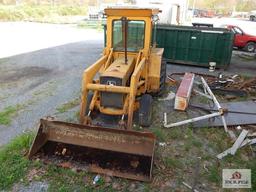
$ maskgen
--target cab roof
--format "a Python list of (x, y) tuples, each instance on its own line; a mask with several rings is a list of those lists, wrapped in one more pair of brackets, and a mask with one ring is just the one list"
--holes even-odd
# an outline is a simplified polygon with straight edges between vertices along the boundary
[(111, 8), (106, 8), (104, 11), (107, 16), (113, 16), (130, 17), (150, 17), (154, 15), (156, 15), (161, 12), (160, 11), (159, 9), (151, 8), (147, 8), (129, 7), (109, 7)]

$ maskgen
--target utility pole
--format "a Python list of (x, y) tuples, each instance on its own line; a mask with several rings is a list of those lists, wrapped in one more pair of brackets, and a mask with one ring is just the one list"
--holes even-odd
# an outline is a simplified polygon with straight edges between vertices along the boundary
[(194, 11), (196, 3), (196, 0), (193, 0), (193, 8), (192, 6), (193, 11)]
[(15, 3), (16, 6), (20, 4), (20, 0), (16, 0)]

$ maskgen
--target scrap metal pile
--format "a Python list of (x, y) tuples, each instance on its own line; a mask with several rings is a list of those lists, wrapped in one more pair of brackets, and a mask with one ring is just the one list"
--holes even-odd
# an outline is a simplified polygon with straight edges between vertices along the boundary
[[(213, 93), (217, 93), (219, 95), (233, 95), (237, 97), (252, 95), (256, 95), (256, 77), (248, 78), (238, 75), (225, 75), (221, 74), (221, 73), (217, 76), (206, 74), (198, 73), (194, 73), (195, 75), (204, 77), (206, 80)], [(167, 78), (172, 81), (176, 82), (173, 76), (179, 75), (180, 76), (186, 74), (184, 73), (173, 73), (169, 75), (168, 74)]]
[(220, 73), (218, 77), (208, 77), (207, 80), (208, 84), (212, 91), (218, 94), (223, 95), (227, 95), (225, 94), (232, 95), (233, 95), (237, 97), (243, 96), (247, 96), (251, 94), (255, 94), (256, 92), (256, 77), (250, 78), (247, 79), (241, 76), (237, 75), (230, 76), (226, 76), (221, 74)]
[[(203, 74), (185, 73), (176, 73), (168, 76), (168, 78), (172, 83), (179, 84), (172, 76), (179, 75), (184, 75), (176, 93), (174, 104), (174, 110), (179, 111), (186, 111), (189, 109), (196, 110), (200, 110), (205, 113), (201, 116), (195, 117), (177, 122), (168, 123), (168, 117), (167, 113), (164, 113), (164, 128), (170, 128), (187, 124), (190, 124), (194, 127), (224, 127), (225, 131), (234, 142), (233, 146), (225, 151), (216, 156), (219, 160), (229, 154), (234, 155), (238, 149), (248, 145), (252, 145), (256, 144), (256, 103), (253, 97), (256, 93), (256, 77), (246, 79), (238, 75), (228, 76), (220, 74), (217, 76)], [(206, 98), (208, 104), (196, 103), (190, 103), (190, 97), (196, 97), (197, 94)], [(217, 100), (220, 99), (226, 101), (232, 99), (237, 99), (244, 100), (246, 101), (226, 102), (222, 103)], [(198, 85), (193, 87), (194, 83)], [(198, 81), (199, 78), (202, 81)]]

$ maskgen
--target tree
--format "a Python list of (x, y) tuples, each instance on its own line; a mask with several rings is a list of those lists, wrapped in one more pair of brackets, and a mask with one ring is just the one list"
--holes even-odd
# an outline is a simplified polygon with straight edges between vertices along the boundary
[(256, 4), (255, 0), (245, 0), (247, 1), (243, 0), (238, 0), (237, 5), (237, 9), (235, 10), (240, 11), (245, 11), (243, 12), (254, 10), (256, 9)]

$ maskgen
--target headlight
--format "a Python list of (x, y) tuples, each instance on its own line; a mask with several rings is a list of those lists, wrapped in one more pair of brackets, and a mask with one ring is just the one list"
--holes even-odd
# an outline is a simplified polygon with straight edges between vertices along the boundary
[(157, 15), (153, 15), (152, 18), (153, 21), (156, 22), (159, 20), (159, 16)]
[(105, 16), (104, 12), (101, 11), (98, 13), (99, 17), (100, 18), (102, 19), (106, 17)]

